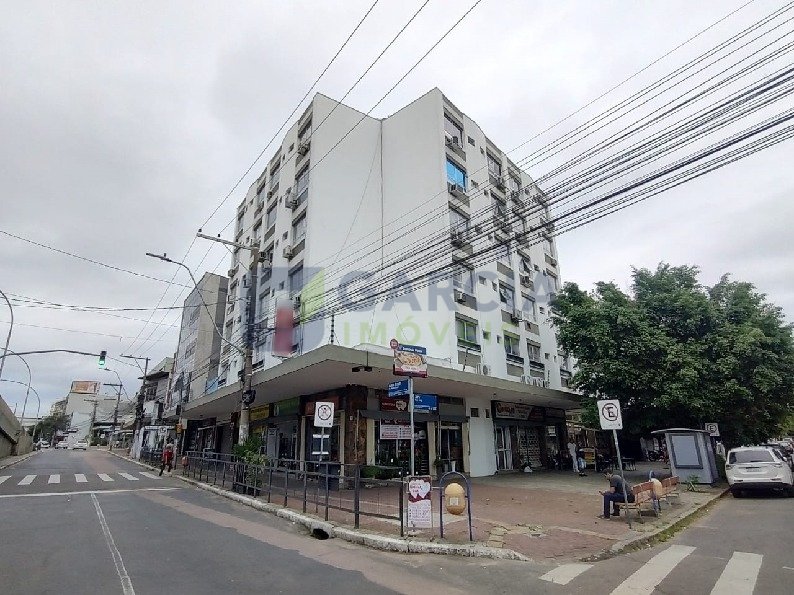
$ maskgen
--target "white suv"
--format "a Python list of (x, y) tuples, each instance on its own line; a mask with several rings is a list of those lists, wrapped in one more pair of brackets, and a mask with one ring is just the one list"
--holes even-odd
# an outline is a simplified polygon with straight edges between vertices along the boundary
[(772, 489), (784, 489), (788, 496), (794, 496), (794, 476), (787, 463), (779, 458), (771, 448), (757, 446), (731, 449), (728, 453), (725, 468), (732, 495), (740, 498), (745, 490)]

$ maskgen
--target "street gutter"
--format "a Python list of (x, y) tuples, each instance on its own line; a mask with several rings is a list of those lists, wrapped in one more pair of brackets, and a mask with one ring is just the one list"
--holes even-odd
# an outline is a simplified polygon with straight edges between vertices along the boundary
[[(506, 560), (533, 561), (528, 557), (507, 548), (495, 548), (479, 544), (459, 544), (432, 542), (409, 538), (402, 538), (367, 532), (336, 524), (271, 503), (266, 503), (251, 497), (226, 490), (180, 475), (172, 476), (194, 486), (264, 512), (268, 512), (286, 520), (302, 525), (311, 533), (317, 530), (324, 532), (330, 538), (339, 538), (349, 542), (384, 551), (404, 553), (414, 553), (448, 555)], [(158, 471), (157, 468), (115, 452), (107, 451), (112, 455), (146, 468)]]

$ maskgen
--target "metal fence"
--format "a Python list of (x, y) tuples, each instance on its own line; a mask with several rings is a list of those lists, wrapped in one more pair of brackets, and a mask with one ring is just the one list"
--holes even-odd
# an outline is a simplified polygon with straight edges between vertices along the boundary
[(328, 521), (333, 515), (335, 520), (347, 523), (359, 528), (363, 521), (368, 523), (379, 522), (395, 527), (398, 523), (401, 537), (405, 534), (406, 526), (404, 516), (405, 493), (402, 467), (352, 465), (335, 462), (313, 462), (288, 459), (269, 460), (261, 464), (251, 464), (237, 459), (233, 456), (192, 451), (187, 453), (182, 473), (197, 480), (259, 498), (304, 512), (312, 512)]

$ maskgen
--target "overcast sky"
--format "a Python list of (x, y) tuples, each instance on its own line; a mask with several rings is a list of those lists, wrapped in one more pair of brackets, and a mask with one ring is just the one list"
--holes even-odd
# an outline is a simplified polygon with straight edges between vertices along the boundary
[[(373, 1), (255, 2), (212, 3), (211, 2), (6, 2), (0, 32), (0, 229), (109, 264), (169, 281), (173, 266), (143, 256), (148, 251), (183, 257), (196, 230), (252, 162)], [(372, 115), (384, 117), (436, 85), (504, 150), (513, 148), (593, 99), (746, 1), (586, 2), (485, 0)], [(613, 280), (627, 288), (631, 266), (653, 267), (660, 261), (701, 265), (704, 283), (714, 284), (724, 272), (752, 282), (790, 315), (794, 310), (794, 274), (792, 144), (783, 144), (562, 237), (558, 242), (563, 279), (588, 287), (596, 280)], [(0, 288), (7, 293), (67, 304), (126, 307), (155, 307), (168, 284), (83, 262), (0, 234)], [(66, 349), (149, 355), (155, 362), (175, 350), (180, 312), (157, 312), (148, 326), (149, 312), (122, 312), (113, 316), (17, 306), (12, 350)], [(366, 112), (474, 1), (433, 0), (345, 102)], [(420, 0), (382, 0), (317, 88), (331, 97), (340, 97), (421, 4)], [(586, 120), (782, 4), (757, 0), (717, 27), (566, 123)], [(115, 382), (114, 374), (98, 371), (95, 359), (69, 355), (32, 355), (28, 357), (44, 410), (67, 393), (71, 379)], [(185, 260), (197, 273), (228, 268), (226, 250), (199, 240)], [(211, 234), (226, 225), (251, 182), (265, 167), (260, 163), (204, 229)], [(180, 270), (160, 305), (181, 304), (188, 279)], [(137, 389), (136, 370), (125, 364), (108, 362), (120, 374), (130, 395)], [(24, 388), (2, 382), (0, 392), (12, 408), (24, 398)], [(567, 129), (565, 125), (533, 141), (512, 157), (538, 149)], [(11, 358), (2, 377), (26, 381), (25, 367)], [(536, 178), (552, 167), (548, 161), (528, 170)], [(0, 306), (0, 321), (9, 321), (7, 309)], [(3, 342), (8, 324), (0, 324)]]

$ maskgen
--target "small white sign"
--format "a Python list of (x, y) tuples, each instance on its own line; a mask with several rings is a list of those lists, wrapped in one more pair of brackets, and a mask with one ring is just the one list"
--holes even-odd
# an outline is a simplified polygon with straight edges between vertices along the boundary
[(622, 430), (622, 417), (619, 400), (599, 400), (597, 403), (601, 428), (604, 430)]
[(413, 476), (408, 478), (407, 526), (412, 529), (432, 528), (432, 478), (429, 476)]
[(314, 427), (325, 427), (330, 428), (333, 426), (334, 412), (334, 402), (316, 402), (315, 406), (314, 423)]
[(717, 437), (721, 436), (720, 435), (718, 425), (717, 423), (706, 423), (705, 425), (705, 429), (708, 433), (709, 431), (710, 436)]

